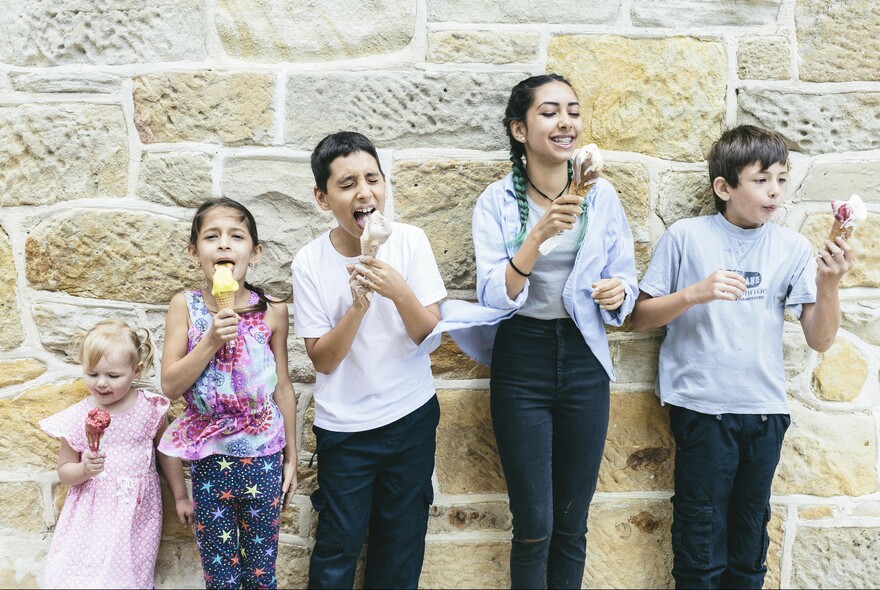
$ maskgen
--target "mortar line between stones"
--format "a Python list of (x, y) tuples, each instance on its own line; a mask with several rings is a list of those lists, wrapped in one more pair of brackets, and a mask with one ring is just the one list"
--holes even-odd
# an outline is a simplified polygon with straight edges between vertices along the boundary
[(794, 539), (796, 534), (797, 522), (797, 508), (793, 506), (788, 506), (783, 533), (783, 544), (780, 559), (780, 588), (791, 588), (791, 576), (793, 553)]

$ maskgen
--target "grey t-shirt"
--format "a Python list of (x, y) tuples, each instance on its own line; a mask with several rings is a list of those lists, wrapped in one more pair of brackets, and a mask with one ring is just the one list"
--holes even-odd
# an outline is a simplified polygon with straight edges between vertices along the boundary
[(784, 312), (786, 307), (799, 317), (804, 303), (814, 303), (816, 298), (816, 266), (811, 246), (804, 236), (769, 222), (757, 229), (745, 230), (730, 223), (720, 214), (678, 221), (672, 225), (657, 244), (648, 270), (640, 284), (640, 290), (654, 297), (671, 294), (704, 279), (716, 270), (736, 271), (746, 279), (748, 290), (742, 299), (734, 302), (721, 300), (694, 306), (667, 325), (667, 333), (661, 345), (657, 391), (663, 402), (709, 414), (764, 414), (788, 412), (782, 351)]

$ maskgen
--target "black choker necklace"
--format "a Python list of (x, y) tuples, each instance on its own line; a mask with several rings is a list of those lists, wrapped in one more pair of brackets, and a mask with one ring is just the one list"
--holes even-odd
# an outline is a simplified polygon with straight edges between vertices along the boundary
[(537, 193), (546, 199), (552, 202), (562, 196), (569, 188), (572, 180), (570, 174), (568, 177), (567, 182), (565, 186), (559, 194), (554, 198), (549, 197), (549, 196), (541, 191), (531, 180), (526, 174), (525, 176), (526, 180), (533, 188)]

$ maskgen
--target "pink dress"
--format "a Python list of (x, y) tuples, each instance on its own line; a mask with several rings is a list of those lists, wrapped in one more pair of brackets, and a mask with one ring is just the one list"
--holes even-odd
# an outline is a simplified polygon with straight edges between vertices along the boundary
[[(136, 402), (126, 412), (111, 415), (112, 420), (101, 441), (101, 450), (106, 453), (104, 473), (69, 489), (46, 560), (43, 588), (153, 588), (155, 566), (162, 528), (162, 507), (160, 486), (155, 463), (154, 438), (170, 403), (164, 396), (138, 390)], [(65, 439), (74, 450), (82, 453), (88, 449), (85, 428), (86, 415), (92, 407), (91, 397), (39, 422), (49, 435)]]

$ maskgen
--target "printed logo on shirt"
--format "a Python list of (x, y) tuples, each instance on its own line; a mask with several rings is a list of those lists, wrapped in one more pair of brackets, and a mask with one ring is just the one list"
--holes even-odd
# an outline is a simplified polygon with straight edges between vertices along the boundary
[(745, 294), (739, 301), (746, 301), (762, 299), (766, 296), (767, 290), (758, 288), (762, 282), (762, 277), (760, 273), (755, 271), (745, 271), (734, 269), (728, 269), (730, 272), (734, 272), (741, 275), (746, 280), (747, 290)]

